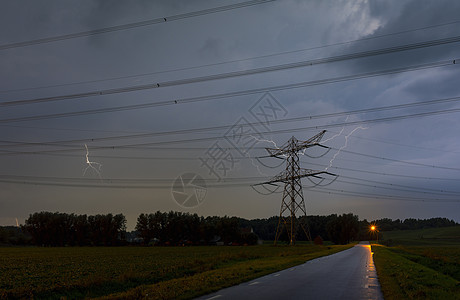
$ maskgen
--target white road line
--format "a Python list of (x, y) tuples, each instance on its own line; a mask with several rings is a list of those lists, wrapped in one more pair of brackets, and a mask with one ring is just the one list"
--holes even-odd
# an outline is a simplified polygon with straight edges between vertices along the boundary
[(248, 284), (250, 285), (255, 285), (260, 283), (261, 282), (256, 282), (258, 281)]
[(272, 276), (276, 277), (282, 275), (279, 273), (275, 274)]
[(207, 300), (215, 299), (221, 297), (222, 297), (222, 295), (217, 295), (210, 298), (205, 299)]

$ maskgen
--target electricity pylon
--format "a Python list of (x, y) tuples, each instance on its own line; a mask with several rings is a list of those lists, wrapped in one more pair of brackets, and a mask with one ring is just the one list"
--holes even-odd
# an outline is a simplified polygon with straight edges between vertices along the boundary
[(318, 175), (323, 174), (335, 175), (326, 171), (317, 171), (301, 168), (299, 161), (299, 152), (304, 151), (308, 148), (316, 146), (327, 148), (319, 143), (326, 131), (325, 130), (305, 141), (299, 141), (293, 136), (289, 139), (287, 143), (278, 148), (265, 148), (269, 154), (269, 157), (273, 157), (286, 160), (286, 169), (282, 172), (269, 180), (265, 182), (256, 185), (268, 184), (273, 186), (276, 183), (284, 183), (284, 187), (279, 218), (274, 243), (276, 244), (284, 228), (286, 229), (291, 245), (295, 244), (295, 238), (299, 224), (304, 231), (308, 239), (311, 240), (309, 232), (302, 223), (297, 221), (296, 214), (300, 212), (306, 219), (306, 208), (303, 193), (301, 178), (310, 176), (320, 178)]

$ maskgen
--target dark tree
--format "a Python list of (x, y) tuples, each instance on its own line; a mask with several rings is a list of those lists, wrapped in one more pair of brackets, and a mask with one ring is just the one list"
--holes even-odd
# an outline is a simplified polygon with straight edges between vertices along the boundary
[(42, 246), (93, 245), (100, 245), (111, 246), (119, 244), (124, 238), (124, 233), (126, 230), (126, 218), (121, 214), (113, 216), (112, 214), (91, 216), (61, 213), (41, 212), (32, 214), (25, 222), (23, 229), (28, 232), (31, 236), (33, 244)]
[(327, 230), (331, 241), (337, 244), (346, 244), (356, 239), (359, 231), (359, 225), (358, 216), (351, 214), (343, 214), (332, 219), (327, 225)]

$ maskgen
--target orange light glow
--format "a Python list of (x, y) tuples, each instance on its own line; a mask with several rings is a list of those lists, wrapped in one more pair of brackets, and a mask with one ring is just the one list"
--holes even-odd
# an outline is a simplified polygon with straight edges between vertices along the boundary
[(373, 231), (377, 228), (375, 226), (371, 226), (371, 230)]

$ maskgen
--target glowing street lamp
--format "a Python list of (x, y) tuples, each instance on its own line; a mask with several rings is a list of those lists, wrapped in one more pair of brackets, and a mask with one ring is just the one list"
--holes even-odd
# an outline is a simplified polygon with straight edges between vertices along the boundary
[(377, 244), (378, 242), (378, 237), (379, 231), (378, 231), (376, 226), (375, 225), (371, 225), (370, 230), (377, 235)]

